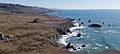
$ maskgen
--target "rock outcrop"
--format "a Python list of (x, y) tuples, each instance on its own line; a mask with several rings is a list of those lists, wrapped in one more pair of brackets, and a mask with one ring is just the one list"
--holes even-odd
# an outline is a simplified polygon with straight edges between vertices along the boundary
[(103, 27), (101, 25), (97, 24), (91, 24), (87, 27)]

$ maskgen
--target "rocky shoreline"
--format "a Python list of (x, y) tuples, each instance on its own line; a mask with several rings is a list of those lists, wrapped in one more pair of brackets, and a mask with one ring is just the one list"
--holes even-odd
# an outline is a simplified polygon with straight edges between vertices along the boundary
[[(68, 51), (65, 49), (61, 48), (61, 45), (56, 42), (61, 36), (63, 34), (67, 32), (67, 29), (71, 27), (72, 26), (73, 26), (71, 21), (70, 19), (66, 19), (58, 17), (55, 17), (51, 16), (51, 17), (46, 15), (32, 14), (26, 14), (10, 13), (0, 13), (0, 32), (3, 34), (13, 35), (13, 40), (9, 41), (4, 41), (0, 40), (0, 43), (3, 43), (1, 44), (0, 45), (0, 54), (73, 54), (73, 53)], [(37, 18), (39, 19), (38, 22), (30, 23), (28, 22), (32, 22), (35, 19)]]

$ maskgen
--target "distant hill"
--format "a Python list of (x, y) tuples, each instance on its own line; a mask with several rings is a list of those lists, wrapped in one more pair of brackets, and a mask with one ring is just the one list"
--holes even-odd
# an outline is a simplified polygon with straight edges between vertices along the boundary
[(0, 3), (0, 11), (9, 11), (13, 13), (41, 13), (39, 14), (43, 13), (52, 12), (53, 10), (41, 7), (30, 6), (26, 6), (17, 4), (12, 4)]

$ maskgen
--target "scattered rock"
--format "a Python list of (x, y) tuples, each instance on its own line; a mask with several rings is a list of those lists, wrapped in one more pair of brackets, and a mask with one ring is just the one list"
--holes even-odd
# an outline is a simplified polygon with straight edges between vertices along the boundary
[(66, 47), (65, 46), (66, 49), (71, 48), (71, 43), (68, 43)]
[(39, 22), (39, 18), (37, 18), (32, 21), (34, 23), (38, 23)]
[(74, 21), (76, 19), (71, 19), (71, 21)]
[(72, 33), (68, 28), (67, 31), (68, 33)]
[(103, 25), (105, 24), (103, 23), (102, 23)]
[(80, 20), (82, 19), (77, 19)]
[(79, 35), (78, 33), (76, 37), (80, 37), (81, 35), (81, 33), (79, 33)]
[(3, 40), (3, 34), (0, 34), (0, 40)]
[(89, 27), (103, 27), (101, 25), (97, 24), (93, 24), (89, 25)]
[(85, 23), (80, 23), (83, 24)]
[(12, 34), (10, 37), (10, 35), (6, 35), (0, 34), (0, 40), (9, 41), (11, 41), (13, 38)]
[(110, 24), (107, 26), (110, 27)]
[(81, 26), (81, 24), (78, 25)]
[(91, 20), (88, 20), (88, 23), (91, 23)]
[(86, 47), (86, 44), (84, 44), (80, 47)]

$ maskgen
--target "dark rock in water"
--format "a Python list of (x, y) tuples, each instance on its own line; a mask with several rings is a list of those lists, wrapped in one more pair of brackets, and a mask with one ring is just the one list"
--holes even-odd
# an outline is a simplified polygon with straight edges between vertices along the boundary
[(67, 31), (67, 32), (72, 33), (68, 28)]
[(73, 45), (71, 45), (70, 48), (74, 49), (72, 50), (78, 50), (76, 49), (75, 49)]
[(88, 23), (91, 23), (91, 20), (88, 20)]
[(107, 26), (110, 27), (110, 24)]
[(76, 50), (73, 45), (70, 44), (72, 43), (68, 43), (66, 47), (66, 49), (73, 48), (71, 49)]
[(73, 21), (76, 19), (71, 19)]
[(97, 24), (92, 24), (87, 27), (103, 27), (101, 25)]
[(80, 37), (81, 35), (81, 33), (79, 33), (79, 35), (78, 33), (76, 37)]
[(82, 19), (77, 19), (80, 20)]
[(105, 24), (103, 23), (102, 23), (103, 25)]
[(86, 45), (84, 44), (80, 47), (86, 47)]
[(68, 43), (66, 47), (65, 46), (66, 49), (71, 48), (70, 44), (71, 46), (71, 43)]
[(80, 23), (83, 24), (85, 23)]
[(78, 25), (81, 26), (81, 24)]

